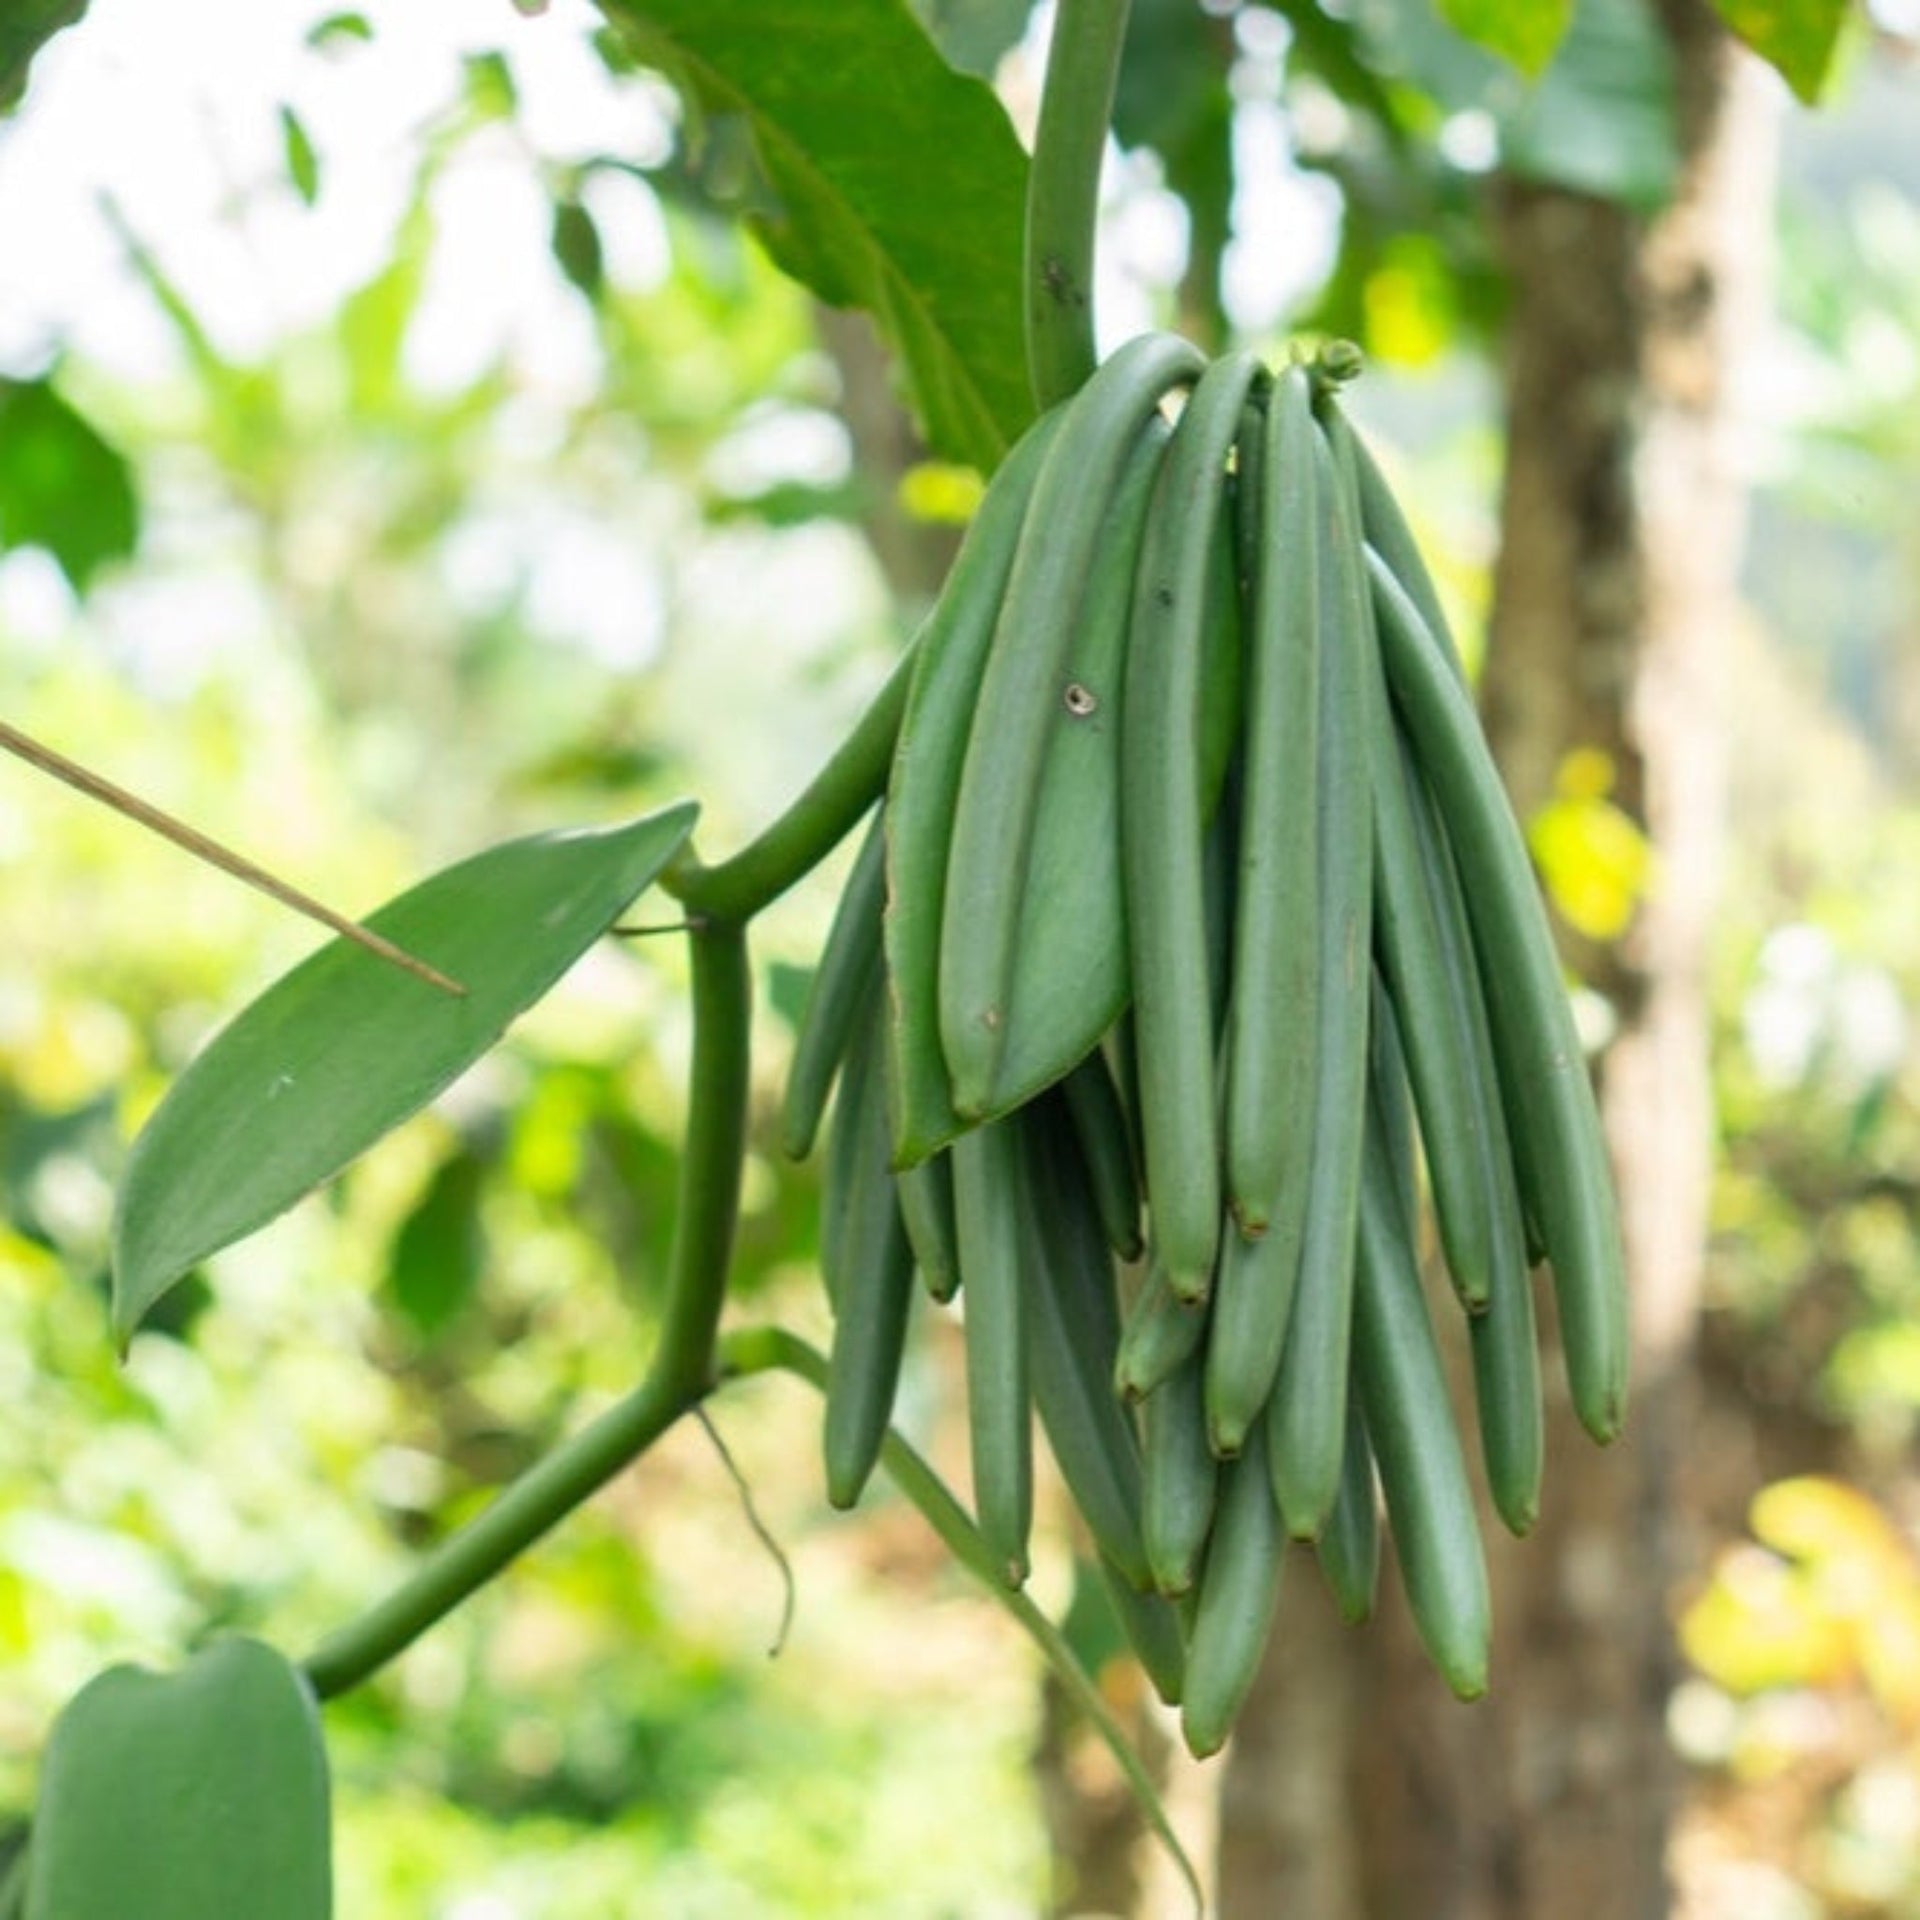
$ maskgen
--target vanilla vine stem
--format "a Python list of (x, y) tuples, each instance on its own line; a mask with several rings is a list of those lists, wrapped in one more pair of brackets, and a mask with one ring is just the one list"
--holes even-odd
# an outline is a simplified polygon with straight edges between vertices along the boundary
[(1096, 367), (1093, 283), (1099, 180), (1129, 14), (1129, 0), (1057, 0), (1026, 202), (1025, 261), (1025, 335), (1029, 380), (1036, 406), (1043, 411), (1073, 395)]

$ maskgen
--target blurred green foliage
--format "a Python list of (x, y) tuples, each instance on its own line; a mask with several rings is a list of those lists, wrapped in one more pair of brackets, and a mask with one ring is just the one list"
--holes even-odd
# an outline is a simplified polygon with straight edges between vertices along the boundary
[[(0, 637), (10, 717), (354, 910), (485, 840), (699, 795), (712, 850), (764, 821), (858, 707), (918, 609), (890, 599), (860, 529), (890, 478), (858, 467), (838, 412), (841, 375), (797, 289), (712, 206), (730, 179), (724, 127), (694, 157), (656, 83), (605, 41), (623, 114), (663, 126), (652, 161), (541, 135), (513, 55), (471, 45), (401, 159), (391, 240), (346, 295), (245, 352), (227, 343), (162, 237), (117, 212), (118, 291), (168, 344), (167, 371), (134, 377), (80, 353), (0, 365), (33, 430), (0, 434), (0, 542)], [(607, 943), (478, 1070), (334, 1189), (183, 1286), (115, 1365), (103, 1277), (109, 1199), (130, 1132), (213, 1025), (310, 946), (304, 928), (10, 766), (0, 793), (0, 1808), (23, 1813), (54, 1711), (109, 1658), (167, 1662), (216, 1630), (309, 1646), (639, 1371), (671, 1218), (688, 1028), (678, 943), (648, 931)], [(1696, 1676), (1674, 1719), (1701, 1786), (1695, 1844), (1775, 1889), (1732, 1912), (1920, 1911), (1912, 1718), (1872, 1682), (1859, 1631), (1911, 1604), (1912, 1439), (1920, 1412), (1920, 1087), (1909, 1013), (1920, 997), (1919, 845), (1913, 639), (1918, 249), (1911, 193), (1863, 187), (1845, 216), (1789, 208), (1785, 306), (1803, 405), (1776, 425), (1753, 578), (1771, 633), (1748, 636), (1729, 698), (1738, 787), (1713, 996), (1721, 1134), (1705, 1374), (1725, 1450), (1701, 1523), (1730, 1553), (1684, 1618)], [(820, 1510), (814, 1402), (755, 1382), (715, 1414), (800, 1582), (794, 1636), (767, 1662), (781, 1590), (709, 1445), (689, 1427), (374, 1684), (329, 1708), (343, 1912), (363, 1917), (933, 1915), (1031, 1911), (1045, 1870), (1025, 1761), (1037, 1718), (1029, 1656), (893, 1501), (853, 1526)], [(1591, 63), (1549, 114), (1495, 62), (1381, 0), (1347, 9), (1245, 7), (1188, 40), (1179, 86), (1123, 96), (1123, 128), (1192, 212), (1190, 267), (1149, 301), (1218, 332), (1237, 177), (1220, 149), (1246, 106), (1285, 106), (1299, 164), (1338, 187), (1337, 258), (1294, 321), (1357, 337), (1384, 371), (1365, 398), (1426, 473), (1444, 585), (1474, 637), (1495, 458), (1480, 359), (1504, 303), (1484, 220), (1491, 158), (1533, 152), (1544, 177), (1651, 201), (1670, 161), (1660, 88), (1641, 89), (1632, 134), (1595, 149)], [(779, 1161), (766, 1122), (833, 888), (820, 880), (757, 927), (760, 1105), (737, 1281), (740, 1307), (818, 1329), (815, 1174)], [(564, 366), (507, 337), (422, 371), (457, 190), (483, 166), (538, 198), (547, 250), (498, 267), (544, 289)], [(1535, 846), (1595, 931), (1617, 924), (1648, 876), (1600, 770), (1575, 767)], [(1759, 1484), (1811, 1472), (1855, 1483), (1832, 1499), (1872, 1551), (1743, 1532)], [(274, 121), (275, 191), (317, 223), (344, 188), (322, 120), (296, 97)], [(1038, 1567), (1042, 1596), (1092, 1658), (1111, 1642), (1056, 1531)], [(918, 1438), (951, 1462), (952, 1355), (938, 1344), (906, 1386)], [(389, 26), (377, 11), (316, 20), (313, 59), (378, 61)], [(1017, 31), (1005, 7), (930, 6), (984, 67)], [(925, 466), (909, 482), (947, 518), (966, 478)], [(1601, 16), (1626, 33), (1640, 10), (1579, 7), (1560, 66)], [(1138, 0), (1143, 30), (1182, 16)]]

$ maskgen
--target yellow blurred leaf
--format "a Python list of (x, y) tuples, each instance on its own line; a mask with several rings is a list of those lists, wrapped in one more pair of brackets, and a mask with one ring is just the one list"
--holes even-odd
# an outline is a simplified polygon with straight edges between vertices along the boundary
[(1529, 830), (1529, 843), (1550, 893), (1561, 914), (1575, 930), (1595, 940), (1612, 940), (1624, 933), (1648, 885), (1652, 866), (1651, 848), (1637, 825), (1607, 798), (1613, 784), (1613, 763), (1596, 749), (1579, 749), (1568, 755), (1558, 771), (1556, 797), (1537, 812)]
[(1748, 1545), (1722, 1554), (1708, 1588), (1682, 1615), (1679, 1631), (1683, 1649), (1699, 1671), (1727, 1691), (1742, 1698), (1780, 1687), (1829, 1685), (1850, 1675), (1854, 1669), (1853, 1638), (1846, 1625), (1820, 1606), (1808, 1582), (1786, 1563)]
[(931, 524), (964, 526), (971, 520), (984, 494), (984, 483), (976, 469), (964, 465), (927, 461), (911, 466), (899, 481), (898, 496), (902, 508), (912, 519)]
[(1750, 1504), (1750, 1523), (1756, 1538), (1779, 1553), (1795, 1559), (1829, 1558), (1846, 1555), (1896, 1563), (1909, 1561), (1906, 1545), (1878, 1505), (1854, 1487), (1830, 1477), (1807, 1475), (1777, 1482), (1763, 1489)]
[(1436, 248), (1424, 239), (1397, 242), (1388, 249), (1384, 261), (1365, 281), (1362, 296), (1369, 353), (1383, 361), (1411, 368), (1431, 366), (1445, 355), (1454, 331), (1455, 317), (1452, 283)]

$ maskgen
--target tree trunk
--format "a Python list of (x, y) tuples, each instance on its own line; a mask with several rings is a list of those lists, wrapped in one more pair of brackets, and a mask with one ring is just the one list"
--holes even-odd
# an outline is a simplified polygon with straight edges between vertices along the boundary
[[(1615, 1028), (1601, 1062), (1602, 1107), (1620, 1189), (1633, 1299), (1634, 1387), (1627, 1439), (1601, 1454), (1579, 1435), (1560, 1382), (1549, 1376), (1548, 1478), (1540, 1527), (1523, 1545), (1491, 1540), (1497, 1651), (1489, 1700), (1457, 1707), (1424, 1665), (1396, 1591), (1385, 1592), (1378, 1623), (1329, 1650), (1295, 1625), (1296, 1582), (1251, 1727), (1229, 1763), (1227, 1804), (1264, 1808), (1265, 1820), (1230, 1823), (1220, 1856), (1224, 1920), (1295, 1913), (1318, 1920), (1652, 1919), (1671, 1910), (1665, 1856), (1678, 1783), (1663, 1729), (1674, 1659), (1668, 1601), (1688, 1553), (1684, 1462), (1711, 1139), (1704, 973), (1722, 807), (1722, 642), (1733, 616), (1744, 498), (1728, 450), (1727, 371), (1763, 309), (1771, 196), (1771, 97), (1699, 0), (1662, 0), (1676, 65), (1682, 175), (1675, 203), (1648, 226), (1615, 207), (1563, 192), (1508, 182), (1498, 196), (1499, 232), (1515, 294), (1507, 348), (1508, 462), (1484, 701), (1490, 733), (1523, 818), (1549, 796), (1569, 750), (1595, 748), (1613, 768), (1613, 797), (1651, 842), (1655, 878), (1624, 941), (1575, 953), (1580, 972), (1609, 1002)], [(1286, 1830), (1306, 1772), (1343, 1784), (1346, 1832), (1335, 1884), (1280, 1902), (1323, 1839)], [(1345, 1699), (1355, 1711), (1332, 1740), (1298, 1731)]]

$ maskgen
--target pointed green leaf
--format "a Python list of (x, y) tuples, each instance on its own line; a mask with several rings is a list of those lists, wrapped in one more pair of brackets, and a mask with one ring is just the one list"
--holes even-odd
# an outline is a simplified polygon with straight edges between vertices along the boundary
[(778, 263), (830, 305), (865, 308), (903, 359), (922, 423), (936, 451), (990, 470), (1030, 418), (1021, 309), (1025, 157), (991, 88), (948, 67), (903, 0), (610, 0), (602, 4), (640, 56), (673, 78), (700, 119), (743, 121), (751, 133), (771, 205), (758, 211), (756, 226)]
[(1442, 18), (1464, 36), (1489, 49), (1529, 77), (1541, 74), (1555, 53), (1573, 16), (1573, 0), (1437, 0), (1437, 9)]
[(1734, 33), (1782, 74), (1798, 97), (1808, 104), (1816, 103), (1826, 82), (1848, 10), (1848, 0), (1714, 0), (1716, 10)]
[(258, 1642), (232, 1638), (212, 1645), (171, 1676), (122, 1665), (97, 1676), (65, 1707), (51, 1735), (32, 1832), (24, 1920), (292, 1920), (326, 1920), (332, 1910), (327, 1766), (314, 1699), (302, 1675), (283, 1656)]
[(113, 1310), (116, 1333), (124, 1344), (151, 1305), (197, 1263), (271, 1220), (432, 1099), (497, 1040), (511, 1020), (541, 996), (659, 873), (689, 836), (697, 809), (687, 802), (620, 828), (537, 836), (492, 848), (428, 879), (369, 917), (367, 924), (469, 989), (456, 999), (344, 940), (333, 941), (271, 987), (214, 1039), (178, 1080), (135, 1143), (121, 1189), (114, 1233)]
[(288, 177), (302, 201), (309, 206), (315, 205), (319, 190), (319, 159), (305, 125), (292, 108), (282, 105), (279, 113), (284, 157)]

